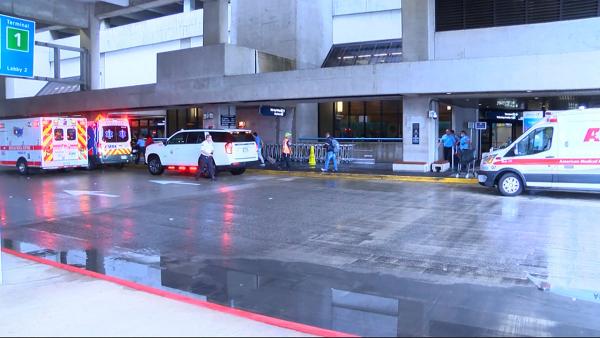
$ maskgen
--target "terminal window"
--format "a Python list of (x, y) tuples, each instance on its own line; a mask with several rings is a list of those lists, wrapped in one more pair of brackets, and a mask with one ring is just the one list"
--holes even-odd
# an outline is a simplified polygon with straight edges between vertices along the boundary
[(386, 63), (398, 63), (402, 61), (402, 43), (401, 39), (388, 40), (340, 44), (334, 45), (331, 49), (323, 64), (323, 68), (345, 66), (364, 65)]
[(490, 27), (527, 24), (587, 18), (599, 16), (600, 0), (436, 0), (436, 31), (443, 31), (459, 30)]

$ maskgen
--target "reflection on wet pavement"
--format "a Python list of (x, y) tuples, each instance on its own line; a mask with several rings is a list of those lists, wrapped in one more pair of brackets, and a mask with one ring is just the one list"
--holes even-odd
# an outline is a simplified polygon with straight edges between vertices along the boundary
[(276, 261), (235, 259), (183, 260), (162, 255), (158, 252), (134, 252), (116, 248), (107, 252), (102, 252), (93, 248), (63, 251), (49, 250), (33, 244), (4, 239), (4, 246), (55, 261), (220, 304), (321, 327), (367, 336), (425, 335), (434, 336), (496, 336), (500, 335), (539, 336), (573, 335), (594, 336), (600, 335), (600, 328), (597, 322), (600, 305), (581, 300), (563, 299), (559, 296), (541, 293), (533, 287), (489, 287), (464, 284), (442, 285), (378, 274), (359, 274), (307, 263), (284, 263)]
[[(430, 336), (569, 336), (600, 336), (599, 312), (600, 268), (600, 234), (588, 220), (600, 218), (597, 197), (565, 194), (529, 195), (512, 199), (502, 198), (475, 187), (422, 184), (299, 179), (286, 181), (259, 176), (221, 177), (216, 184), (200, 181), (199, 186), (150, 183), (145, 173), (114, 172), (102, 175), (82, 174), (67, 177), (55, 176), (27, 180), (0, 174), (0, 220), (4, 247), (203, 300), (297, 322), (365, 336), (425, 335)], [(121, 197), (72, 196), (62, 193), (66, 189), (104, 191)]]

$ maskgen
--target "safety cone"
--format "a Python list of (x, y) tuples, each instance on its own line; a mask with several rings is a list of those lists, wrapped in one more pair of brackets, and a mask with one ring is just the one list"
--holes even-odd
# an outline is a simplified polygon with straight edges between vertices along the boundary
[(311, 167), (315, 167), (316, 165), (315, 151), (315, 147), (313, 146), (311, 146), (310, 149), (309, 162), (309, 166)]

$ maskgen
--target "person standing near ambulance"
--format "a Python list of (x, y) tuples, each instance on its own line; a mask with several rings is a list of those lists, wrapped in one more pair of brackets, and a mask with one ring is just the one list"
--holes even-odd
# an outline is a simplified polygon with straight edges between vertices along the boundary
[(216, 180), (215, 175), (215, 165), (213, 160), (214, 150), (214, 145), (210, 133), (205, 133), (205, 140), (201, 144), (201, 154), (198, 163), (198, 168), (195, 179), (198, 180), (203, 172), (204, 165), (208, 166), (207, 167), (208, 173), (212, 181)]
[(140, 158), (145, 158), (146, 141), (144, 137), (138, 134), (137, 139), (136, 146), (137, 144), (139, 156), (137, 157), (136, 158), (135, 164), (137, 165), (139, 162)]

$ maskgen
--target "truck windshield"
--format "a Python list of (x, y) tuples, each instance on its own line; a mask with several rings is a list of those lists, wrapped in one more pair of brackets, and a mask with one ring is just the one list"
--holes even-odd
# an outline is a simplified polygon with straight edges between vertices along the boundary
[(102, 141), (109, 143), (124, 143), (129, 141), (129, 135), (127, 126), (103, 126), (102, 129)]

